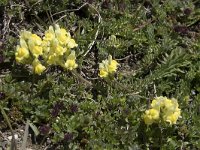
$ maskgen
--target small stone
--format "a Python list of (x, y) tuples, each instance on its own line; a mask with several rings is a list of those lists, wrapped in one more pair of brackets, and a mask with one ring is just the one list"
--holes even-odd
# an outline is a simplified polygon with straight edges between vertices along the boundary
[[(19, 138), (17, 134), (14, 135), (15, 140), (17, 140)], [(12, 140), (12, 136), (8, 136), (8, 140), (11, 141)]]

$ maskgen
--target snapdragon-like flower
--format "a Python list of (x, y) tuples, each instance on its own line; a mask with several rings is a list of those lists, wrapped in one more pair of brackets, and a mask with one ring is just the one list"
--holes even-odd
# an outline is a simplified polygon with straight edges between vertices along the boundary
[(42, 65), (38, 59), (36, 58), (33, 62), (32, 64), (35, 75), (36, 74), (40, 75), (46, 68), (46, 67)]
[(41, 38), (35, 34), (32, 34), (31, 32), (24, 30), (22, 32), (21, 30), (20, 37), (20, 43), (21, 44), (17, 45), (17, 49), (15, 55), (16, 61), (19, 63), (24, 63), (24, 61), (28, 59), (28, 58), (33, 56), (33, 57), (37, 58), (40, 57), (38, 56), (43, 54), (42, 45), (41, 47), (42, 42)]
[(17, 45), (17, 46), (16, 50), (17, 49), (15, 53), (15, 57), (17, 62), (19, 63), (23, 63), (25, 60), (29, 58), (30, 54), (28, 48), (28, 46), (26, 42), (28, 38), (29, 35), (30, 37), (31, 33), (29, 32), (24, 30), (20, 33), (23, 35), (20, 35), (20, 45)]
[(69, 47), (70, 49), (78, 46), (78, 43), (77, 45), (74, 39), (69, 39), (67, 42), (68, 49)]
[(180, 119), (181, 110), (178, 108), (179, 106), (177, 102), (178, 101), (174, 99), (168, 100), (170, 99), (166, 99), (164, 102), (163, 113), (163, 120), (170, 123), (171, 124), (176, 124), (176, 123), (178, 119), (179, 117)]
[(101, 61), (103, 62), (99, 64), (99, 76), (103, 78), (107, 77), (108, 75), (113, 73), (116, 72), (117, 68), (118, 64), (119, 65), (116, 60), (113, 60), (111, 55), (109, 55), (108, 59)]
[(28, 40), (32, 34), (30, 31), (22, 30), (20, 33), (20, 38), (26, 40)]
[(23, 63), (32, 64), (34, 74), (35, 73), (40, 75), (46, 68), (46, 67), (42, 65), (38, 59), (39, 56), (43, 55), (43, 49), (41, 45), (42, 43), (42, 39), (37, 35), (25, 30), (24, 30), (20, 32), (20, 43), (17, 47), (17, 49), (15, 53), (15, 58), (18, 63)]
[(53, 27), (54, 26), (50, 26), (48, 30), (46, 31), (45, 32), (45, 36), (43, 38), (44, 41), (50, 41), (54, 39), (55, 37), (55, 33)]
[[(158, 120), (159, 119), (163, 121), (168, 122), (171, 124), (169, 125), (176, 124), (177, 120), (181, 117), (181, 109), (180, 111), (178, 103), (176, 99), (169, 99), (166, 97), (162, 97), (162, 96), (154, 99), (151, 104), (151, 108), (144, 113), (143, 117), (145, 124), (150, 125), (153, 123), (157, 122)], [(150, 114), (150, 111), (153, 111), (155, 115), (155, 110), (157, 111), (160, 117), (159, 118), (151, 117), (153, 116), (151, 112)]]
[(56, 24), (55, 27), (55, 33), (56, 37), (61, 45), (66, 45), (68, 41), (71, 37), (69, 33), (64, 29), (59, 27), (60, 26)]
[(24, 60), (28, 58), (29, 58), (29, 51), (26, 49), (28, 48), (17, 46), (17, 51), (15, 53), (15, 57), (17, 62), (19, 63), (23, 63)]
[(164, 119), (167, 123), (168, 121), (172, 126), (172, 124), (176, 124), (176, 123), (178, 119), (179, 118), (180, 118), (181, 111), (179, 110), (181, 109), (177, 110), (176, 111), (165, 116), (164, 115)]
[(35, 58), (39, 58), (38, 57), (43, 54), (43, 49), (41, 45), (42, 45), (42, 40), (38, 35), (34, 34), (32, 34), (28, 40), (28, 46), (32, 54)]
[(158, 121), (160, 112), (156, 109), (152, 109), (154, 108), (147, 110), (146, 110), (144, 115), (143, 116), (145, 124), (150, 125), (155, 122)]
[(65, 64), (65, 68), (71, 70), (72, 70), (78, 67), (78, 66), (75, 61), (76, 59), (75, 55), (75, 51), (71, 51), (71, 53), (67, 58), (67, 60)]

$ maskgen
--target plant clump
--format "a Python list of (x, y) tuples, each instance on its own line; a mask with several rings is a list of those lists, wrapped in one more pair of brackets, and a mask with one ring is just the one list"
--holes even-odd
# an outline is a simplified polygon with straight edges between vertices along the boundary
[(160, 96), (162, 97), (157, 97), (153, 100), (151, 104), (151, 108), (145, 111), (145, 115), (144, 113), (143, 117), (145, 124), (150, 125), (154, 123), (159, 123), (161, 121), (162, 123), (162, 121), (170, 123), (170, 125), (176, 124), (177, 120), (181, 117), (181, 109), (179, 107), (178, 103), (176, 99), (169, 99), (166, 97), (164, 97)]
[(117, 61), (112, 59), (112, 56), (110, 55), (109, 54), (108, 59), (101, 61), (103, 62), (99, 64), (99, 76), (102, 78), (108, 77), (108, 75), (110, 75), (114, 73), (115, 72), (116, 72), (118, 65), (119, 65)]
[(43, 38), (42, 39), (37, 35), (25, 30), (21, 31), (20, 36), (20, 43), (17, 47), (17, 49), (15, 53), (15, 58), (18, 63), (27, 64), (32, 64), (33, 72), (40, 75), (48, 66), (53, 65), (58, 65), (66, 69), (71, 70), (75, 69), (78, 65), (75, 60), (76, 60), (75, 51), (71, 50), (71, 49), (76, 47), (78, 46), (75, 41), (71, 36), (69, 32), (67, 32), (64, 28), (60, 28), (59, 25), (56, 24), (54, 29), (52, 25), (49, 28), (45, 33)]

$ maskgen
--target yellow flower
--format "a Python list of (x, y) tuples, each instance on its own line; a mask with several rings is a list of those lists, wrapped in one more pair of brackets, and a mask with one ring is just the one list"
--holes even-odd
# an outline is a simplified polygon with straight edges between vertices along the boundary
[(54, 26), (49, 26), (49, 28), (46, 32), (45, 30), (45, 36), (43, 37), (43, 41), (45, 41), (51, 43), (52, 40), (55, 39), (55, 33), (53, 27)]
[(20, 33), (20, 38), (25, 39), (23, 40), (28, 40), (30, 38), (31, 34), (31, 32), (24, 30), (23, 29)]
[(36, 45), (41, 45), (42, 44), (42, 40), (38, 35), (34, 34), (32, 34), (31, 38), (34, 40)]
[[(181, 117), (180, 114), (181, 114), (181, 110), (177, 107), (179, 107), (177, 100), (173, 99), (169, 99), (166, 97), (164, 97), (160, 96), (162, 97), (157, 97), (152, 101), (151, 105), (151, 109), (157, 110), (160, 114), (161, 117), (163, 121), (169, 122), (171, 124), (176, 124), (177, 120)], [(146, 116), (144, 116), (145, 122), (147, 122), (147, 124), (151, 124), (151, 122), (153, 122), (152, 118), (147, 114), (150, 114), (151, 113), (147, 111), (146, 114)]]
[(28, 40), (28, 47), (30, 51), (35, 58), (38, 58), (38, 56), (43, 54), (42, 46), (42, 42), (41, 38), (37, 35), (35, 34), (31, 34), (31, 35)]
[(108, 69), (109, 73), (117, 72), (116, 71), (118, 65), (119, 65), (116, 60), (113, 60), (111, 55), (109, 55), (108, 58)]
[(39, 64), (35, 66), (34, 71), (35, 73), (40, 75), (46, 68), (46, 67), (41, 64)]
[(143, 117), (145, 124), (150, 125), (159, 119), (159, 111), (155, 109), (148, 109), (150, 110), (146, 110), (144, 115), (143, 116)]
[(65, 64), (64, 64), (67, 69), (72, 70), (78, 67), (78, 66), (75, 61), (76, 59), (75, 55), (75, 51), (72, 51), (70, 55), (69, 55)]
[(55, 51), (55, 49), (58, 45), (59, 47), (59, 43), (58, 39), (54, 38), (54, 40), (53, 38), (50, 45), (51, 47), (50, 46), (51, 50), (51, 51)]
[(156, 97), (156, 98), (152, 100), (151, 106), (152, 108), (160, 110), (160, 108), (164, 107), (164, 101), (168, 99), (167, 98), (162, 96), (158, 97)]
[(48, 63), (50, 65), (57, 65), (57, 63), (59, 58), (55, 53), (53, 54), (48, 56), (47, 64)]
[(55, 37), (54, 33), (49, 32), (45, 32), (45, 35), (43, 39), (46, 41), (50, 41), (53, 40), (54, 36)]
[(163, 103), (164, 103), (164, 107), (167, 109), (169, 109), (173, 107), (174, 106), (171, 100), (169, 99), (165, 99)]
[(112, 60), (108, 67), (108, 69), (110, 73), (115, 72), (116, 72), (118, 63), (117, 62), (116, 60)]
[(20, 39), (20, 47), (22, 47), (28, 49), (27, 43), (26, 43), (25, 39), (21, 38)]
[(176, 108), (172, 110), (173, 109), (166, 110), (163, 114), (163, 120), (170, 123), (171, 124), (176, 124), (176, 123), (179, 117), (180, 119), (181, 117), (181, 111), (177, 106)]
[(38, 56), (43, 54), (43, 51), (41, 46), (33, 46), (33, 48), (29, 50), (32, 52), (32, 53), (34, 57), (38, 58)]
[(66, 51), (66, 49), (59, 45), (55, 48), (55, 53), (58, 55), (63, 55)]
[(163, 113), (165, 114), (169, 114), (174, 112), (178, 110), (179, 108), (178, 109), (178, 104), (176, 100), (175, 99), (169, 100), (171, 99), (166, 99), (166, 101), (165, 99), (163, 103), (164, 103), (163, 109)]
[[(47, 53), (50, 51), (50, 42), (45, 40), (43, 40), (42, 43), (42, 45), (41, 45), (44, 53), (46, 54)], [(46, 57), (46, 56), (45, 55), (45, 57)]]
[(111, 55), (109, 55), (108, 59), (101, 61), (103, 62), (99, 64), (99, 76), (103, 78), (107, 77), (108, 75), (113, 73), (116, 72), (117, 68), (118, 64), (119, 65), (116, 60), (113, 60)]
[(34, 68), (34, 73), (40, 75), (46, 68), (46, 67), (42, 65), (38, 59), (35, 59), (32, 64)]
[(31, 34), (31, 35), (28, 40), (29, 49), (30, 48), (31, 48), (35, 46), (36, 44), (38, 46), (42, 44), (42, 40), (39, 36), (35, 34)]
[(100, 69), (99, 76), (102, 78), (104, 78), (108, 76), (108, 72), (104, 69)]
[(180, 111), (176, 111), (178, 112), (174, 112), (173, 114), (166, 116), (166, 117), (165, 121), (169, 122), (171, 125), (174, 124), (176, 124), (177, 121), (180, 116)]
[(155, 109), (160, 110), (161, 105), (161, 101), (159, 101), (156, 99), (154, 99), (151, 104), (151, 107)]
[(25, 58), (26, 60), (29, 56), (29, 51), (25, 48), (17, 46), (17, 51), (15, 53), (15, 58), (18, 63), (22, 63)]
[(68, 59), (65, 64), (65, 67), (70, 70), (72, 70), (76, 68), (77, 68), (78, 65), (76, 64), (75, 60), (69, 59)]
[(68, 42), (67, 41), (70, 37), (69, 38), (66, 30), (62, 28), (62, 30), (59, 26), (59, 25), (56, 24), (55, 27), (55, 33), (57, 38), (60, 43), (60, 44), (64, 45)]
[(66, 44), (68, 39), (66, 35), (59, 35), (57, 38), (58, 40), (61, 45), (65, 45)]
[(102, 63), (99, 64), (99, 76), (103, 78), (107, 77), (109, 73), (108, 70), (108, 60), (103, 60)]
[(78, 46), (78, 43), (77, 45), (74, 39), (69, 39), (67, 45), (68, 43), (68, 46), (70, 49)]

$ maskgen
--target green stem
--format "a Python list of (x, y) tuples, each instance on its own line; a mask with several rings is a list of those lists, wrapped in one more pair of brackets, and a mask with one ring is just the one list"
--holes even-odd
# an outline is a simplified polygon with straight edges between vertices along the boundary
[(11, 131), (12, 137), (11, 150), (17, 150), (16, 142), (15, 139), (14, 132), (9, 119), (4, 110), (2, 106), (0, 104), (0, 109), (2, 114), (8, 125)]
[(79, 79), (84, 82), (90, 86), (92, 86), (92, 83), (84, 78), (79, 74), (78, 74), (76, 70), (72, 70), (71, 72)]
[(159, 124), (160, 132), (160, 147), (162, 147), (162, 142), (163, 144), (162, 140), (163, 142), (163, 131), (161, 126)]
[(27, 141), (28, 137), (29, 129), (29, 122), (30, 122), (28, 119), (25, 127), (25, 130), (22, 143), (21, 150), (26, 150)]
[[(35, 74), (32, 75), (31, 90), (31, 93), (35, 93), (32, 91), (34, 90), (35, 78)], [(31, 98), (33, 95), (34, 94), (31, 94)]]

